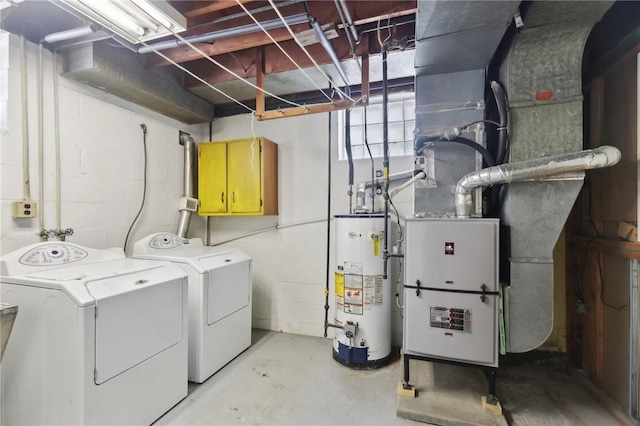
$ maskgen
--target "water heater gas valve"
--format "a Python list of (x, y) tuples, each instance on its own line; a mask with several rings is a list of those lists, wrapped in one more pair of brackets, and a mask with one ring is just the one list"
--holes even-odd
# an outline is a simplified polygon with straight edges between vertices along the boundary
[(353, 322), (349, 321), (343, 326), (344, 333), (345, 331), (345, 336), (350, 339), (355, 337), (357, 333), (358, 327), (358, 323), (354, 324)]

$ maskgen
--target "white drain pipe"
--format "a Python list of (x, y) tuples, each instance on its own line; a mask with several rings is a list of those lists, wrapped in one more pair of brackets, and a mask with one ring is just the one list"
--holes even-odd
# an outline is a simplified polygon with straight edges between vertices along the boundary
[(618, 163), (621, 158), (621, 153), (617, 148), (610, 146), (603, 146), (592, 150), (586, 150), (575, 153), (564, 154), (550, 157), (546, 157), (505, 164), (487, 168), (465, 175), (457, 184), (455, 192), (455, 205), (458, 218), (469, 218), (471, 213), (473, 203), (472, 194), (475, 188), (520, 181), (541, 179), (557, 174), (609, 167)]

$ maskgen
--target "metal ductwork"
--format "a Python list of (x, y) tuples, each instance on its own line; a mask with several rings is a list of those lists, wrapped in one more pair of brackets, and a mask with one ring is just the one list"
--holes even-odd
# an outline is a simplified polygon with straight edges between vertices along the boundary
[[(582, 55), (587, 38), (593, 26), (611, 6), (612, 1), (588, 2), (551, 2), (537, 1), (531, 3), (523, 16), (525, 25), (515, 36), (500, 70), (500, 79), (508, 94), (510, 114), (510, 163), (577, 152), (583, 149)], [(535, 182), (523, 182), (507, 186), (503, 192), (501, 211), (502, 256), (503, 280), (510, 284), (505, 293), (505, 316), (507, 339), (507, 351), (512, 352), (525, 352), (537, 348), (547, 339), (553, 328), (553, 249), (582, 186), (583, 178), (575, 175)]]
[(188, 231), (192, 214), (197, 210), (198, 204), (198, 200), (195, 198), (196, 194), (195, 184), (196, 178), (197, 148), (194, 140), (188, 133), (180, 133), (180, 144), (184, 146), (183, 169), (183, 192), (179, 208), (180, 212), (179, 225), (175, 234), (183, 238), (187, 238)]
[[(450, 128), (485, 119), (485, 95), (486, 69), (496, 50), (519, 5), (520, 1), (419, 1), (416, 28), (416, 138), (441, 135)], [(458, 144), (439, 144), (424, 149), (415, 159), (415, 168), (425, 172), (427, 178), (414, 184), (414, 214), (427, 215), (454, 215), (455, 209), (452, 195), (458, 180), (468, 173), (482, 168), (482, 159), (476, 152)], [(486, 147), (485, 137), (482, 126), (466, 130), (460, 136)], [(479, 200), (473, 213), (482, 214), (481, 197), (475, 197)]]
[(126, 49), (113, 48), (96, 43), (65, 50), (61, 55), (63, 62), (63, 75), (98, 88), (119, 97), (185, 123), (190, 124), (208, 122), (214, 119), (214, 106), (206, 101), (183, 88), (180, 75), (174, 69), (168, 68), (146, 69), (142, 63), (142, 57)]
[(457, 183), (455, 194), (456, 213), (458, 218), (469, 218), (471, 214), (472, 202), (472, 193), (475, 188), (527, 180), (543, 179), (558, 174), (601, 168), (613, 166), (621, 160), (621, 153), (617, 148), (610, 146), (603, 146), (596, 149), (567, 154), (528, 160), (491, 167), (467, 174)]
[[(510, 143), (508, 161), (514, 163), (483, 170), (481, 156), (462, 146), (443, 144), (430, 145), (415, 156), (415, 169), (424, 171), (428, 177), (414, 185), (414, 215), (455, 217), (457, 198), (461, 217), (482, 216), (481, 186), (521, 178), (520, 166), (542, 167), (529, 177), (543, 180), (517, 182), (504, 187), (500, 204), (501, 230), (501, 281), (509, 285), (505, 291), (505, 316), (508, 352), (525, 352), (536, 348), (545, 342), (553, 327), (553, 249), (583, 183), (584, 173), (576, 172), (557, 175), (548, 170), (550, 157), (568, 155), (565, 160), (583, 149), (582, 96), (581, 66), (584, 46), (592, 27), (610, 7), (613, 1), (575, 2), (555, 2), (533, 1), (522, 11), (524, 25), (504, 47), (507, 55), (500, 58), (499, 76), (508, 98)], [(416, 138), (438, 138), (448, 130), (485, 118), (486, 69), (521, 2), (424, 1), (418, 3), (416, 63)], [(486, 145), (484, 127), (480, 125), (459, 136)], [(579, 154), (576, 160), (585, 170), (589, 155)], [(614, 161), (604, 150), (605, 164)], [(460, 187), (456, 183), (465, 176)]]

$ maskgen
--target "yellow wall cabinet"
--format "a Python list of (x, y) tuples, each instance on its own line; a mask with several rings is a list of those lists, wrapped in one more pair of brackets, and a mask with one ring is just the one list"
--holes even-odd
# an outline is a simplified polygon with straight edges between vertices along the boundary
[(263, 215), (278, 215), (277, 164), (277, 145), (263, 137), (214, 142), (206, 142), (198, 144), (198, 195), (200, 203), (199, 216)]

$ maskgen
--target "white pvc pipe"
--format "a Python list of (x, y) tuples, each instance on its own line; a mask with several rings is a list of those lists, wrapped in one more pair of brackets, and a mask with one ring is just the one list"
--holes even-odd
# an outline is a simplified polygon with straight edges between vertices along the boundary
[(408, 187), (417, 181), (426, 178), (426, 173), (423, 171), (421, 171), (418, 173), (412, 178), (389, 193), (389, 198), (392, 198), (400, 192)]
[(21, 86), (22, 108), (22, 131), (23, 153), (23, 197), (26, 201), (30, 199), (30, 188), (29, 165), (29, 145), (28, 122), (28, 102), (27, 79), (27, 66), (25, 40), (24, 36), (21, 36)]
[(43, 48), (42, 44), (39, 44), (38, 59), (38, 152), (38, 162), (39, 194), (40, 210), (38, 216), (39, 231), (44, 230), (44, 147), (43, 124)]
[(57, 61), (57, 55), (54, 51), (52, 59), (53, 67), (53, 96), (54, 118), (55, 158), (55, 170), (56, 192), (56, 229), (61, 231), (61, 173), (59, 124), (59, 107), (58, 84)]
[(472, 206), (472, 193), (475, 188), (499, 184), (529, 180), (541, 179), (558, 174), (613, 166), (618, 163), (621, 158), (621, 153), (617, 148), (610, 146), (602, 146), (592, 150), (586, 150), (575, 153), (564, 154), (550, 157), (546, 157), (505, 164), (487, 168), (465, 175), (457, 184), (455, 191), (455, 202), (457, 217), (462, 218), (469, 218)]
[(69, 30), (53, 33), (45, 36), (44, 41), (50, 44), (86, 36), (95, 32), (96, 30), (93, 25), (83, 27), (75, 28)]

